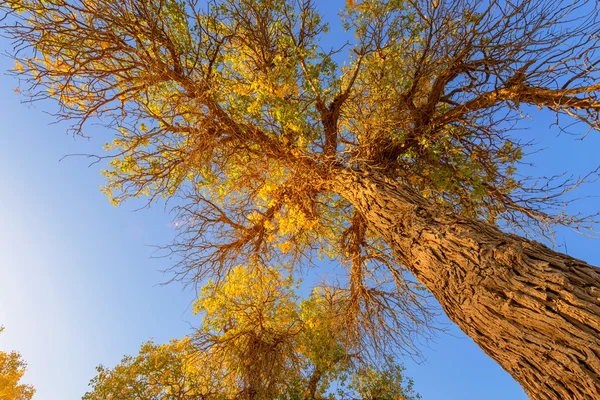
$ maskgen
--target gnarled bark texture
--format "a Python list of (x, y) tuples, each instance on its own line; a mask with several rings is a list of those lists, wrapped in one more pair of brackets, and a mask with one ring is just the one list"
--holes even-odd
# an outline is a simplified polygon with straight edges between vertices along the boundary
[(331, 189), (351, 202), (369, 223), (370, 228), (382, 235), (394, 251), (398, 261), (407, 267), (435, 296), (448, 316), (489, 355), (517, 380), (532, 399), (600, 399), (600, 269), (568, 256), (558, 253), (539, 243), (502, 232), (490, 224), (458, 218), (411, 192), (372, 174), (340, 173), (334, 179)]

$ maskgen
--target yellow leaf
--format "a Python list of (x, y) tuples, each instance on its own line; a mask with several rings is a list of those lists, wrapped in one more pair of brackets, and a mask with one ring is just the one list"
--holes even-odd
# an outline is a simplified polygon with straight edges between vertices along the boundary
[(15, 66), (14, 70), (16, 70), (20, 73), (24, 73), (23, 66), (18, 60), (15, 60)]

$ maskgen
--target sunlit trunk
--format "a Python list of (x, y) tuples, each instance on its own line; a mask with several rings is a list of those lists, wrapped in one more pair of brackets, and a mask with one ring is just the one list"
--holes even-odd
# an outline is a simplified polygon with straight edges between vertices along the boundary
[(381, 234), (394, 251), (399, 263), (406, 266), (434, 295), (448, 316), (489, 355), (517, 380), (532, 399), (600, 399), (600, 269), (568, 256), (558, 253), (539, 243), (504, 233), (489, 224), (457, 218), (417, 195), (371, 174), (341, 174), (336, 175), (332, 190), (349, 200), (368, 222), (371, 229)]

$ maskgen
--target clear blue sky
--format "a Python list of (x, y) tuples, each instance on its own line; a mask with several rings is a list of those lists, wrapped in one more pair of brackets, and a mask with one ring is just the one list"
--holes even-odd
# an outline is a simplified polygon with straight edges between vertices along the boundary
[[(143, 203), (131, 203), (115, 209), (99, 191), (102, 180), (98, 166), (87, 167), (88, 161), (82, 158), (71, 158), (58, 162), (63, 155), (73, 153), (100, 153), (102, 144), (108, 139), (108, 133), (97, 127), (89, 127), (90, 140), (66, 136), (65, 125), (50, 125), (52, 118), (43, 112), (49, 105), (28, 106), (20, 104), (21, 96), (12, 90), (18, 85), (12, 77), (0, 75), (0, 303), (0, 325), (6, 325), (6, 330), (0, 337), (0, 350), (19, 350), (30, 365), (24, 380), (37, 386), (36, 400), (65, 400), (81, 398), (99, 363), (112, 367), (126, 354), (135, 354), (141, 343), (151, 338), (161, 342), (190, 333), (189, 323), (197, 324), (188, 307), (195, 294), (177, 285), (156, 286), (166, 279), (158, 270), (169, 267), (169, 259), (150, 259), (153, 249), (148, 245), (168, 243), (173, 235), (169, 217), (160, 204), (140, 211), (133, 211)], [(517, 383), (458, 329), (450, 325), (451, 336), (442, 336), (423, 350), (428, 361), (419, 365), (404, 359), (408, 375), (414, 378), (417, 391), (427, 400), (527, 399)], [(536, 138), (546, 150), (535, 156), (534, 174), (546, 175), (564, 171), (582, 173), (594, 168), (599, 163), (600, 133), (593, 132), (583, 142), (567, 136), (560, 136), (548, 127), (553, 120), (551, 115), (529, 122), (530, 130), (522, 135)], [(599, 242), (568, 232), (560, 232), (557, 243), (566, 243), (569, 255), (600, 265)], [(596, 208), (599, 201), (591, 198), (577, 206), (582, 210)], [(580, 195), (600, 194), (600, 185), (589, 185)], [(0, 72), (12, 68), (12, 61), (2, 56), (0, 60)], [(0, 49), (5, 49), (10, 45), (2, 39)], [(442, 318), (441, 323), (451, 324)]]

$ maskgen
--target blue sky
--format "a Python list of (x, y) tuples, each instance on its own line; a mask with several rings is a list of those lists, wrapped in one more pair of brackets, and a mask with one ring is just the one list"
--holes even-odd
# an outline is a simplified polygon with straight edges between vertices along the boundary
[[(189, 307), (195, 293), (176, 284), (159, 286), (167, 278), (157, 271), (170, 267), (169, 259), (151, 259), (154, 244), (167, 244), (173, 235), (169, 217), (161, 204), (136, 212), (143, 203), (130, 203), (115, 209), (98, 190), (103, 181), (98, 166), (88, 167), (89, 161), (83, 158), (68, 158), (58, 162), (67, 153), (99, 153), (109, 134), (100, 128), (92, 126), (87, 131), (91, 139), (74, 138), (65, 134), (65, 124), (51, 124), (53, 119), (42, 111), (49, 109), (49, 104), (29, 106), (20, 103), (22, 96), (12, 91), (18, 84), (12, 77), (0, 75), (0, 284), (0, 324), (7, 328), (0, 338), (0, 350), (19, 350), (30, 365), (24, 380), (37, 386), (37, 400), (60, 400), (81, 398), (99, 363), (112, 367), (126, 354), (136, 353), (141, 343), (151, 338), (161, 342), (190, 333), (190, 323), (196, 323)], [(404, 359), (408, 375), (414, 378), (417, 391), (427, 400), (527, 399), (519, 385), (467, 337), (442, 317), (441, 323), (449, 324), (452, 335), (443, 335), (423, 349), (427, 361), (419, 364)], [(599, 164), (600, 133), (593, 132), (583, 141), (557, 133), (549, 127), (553, 120), (551, 114), (526, 123), (531, 129), (523, 135), (537, 139), (546, 150), (532, 158), (537, 165), (529, 170), (538, 175), (548, 175), (564, 171), (583, 174)], [(556, 242), (565, 244), (569, 254), (595, 265), (600, 264), (598, 241), (561, 230)], [(588, 199), (577, 206), (581, 210), (590, 210), (597, 206), (598, 200)], [(589, 185), (580, 195), (600, 194), (600, 185)], [(2, 56), (0, 63), (1, 72), (12, 68), (12, 61)], [(10, 45), (1, 39), (0, 50)]]

